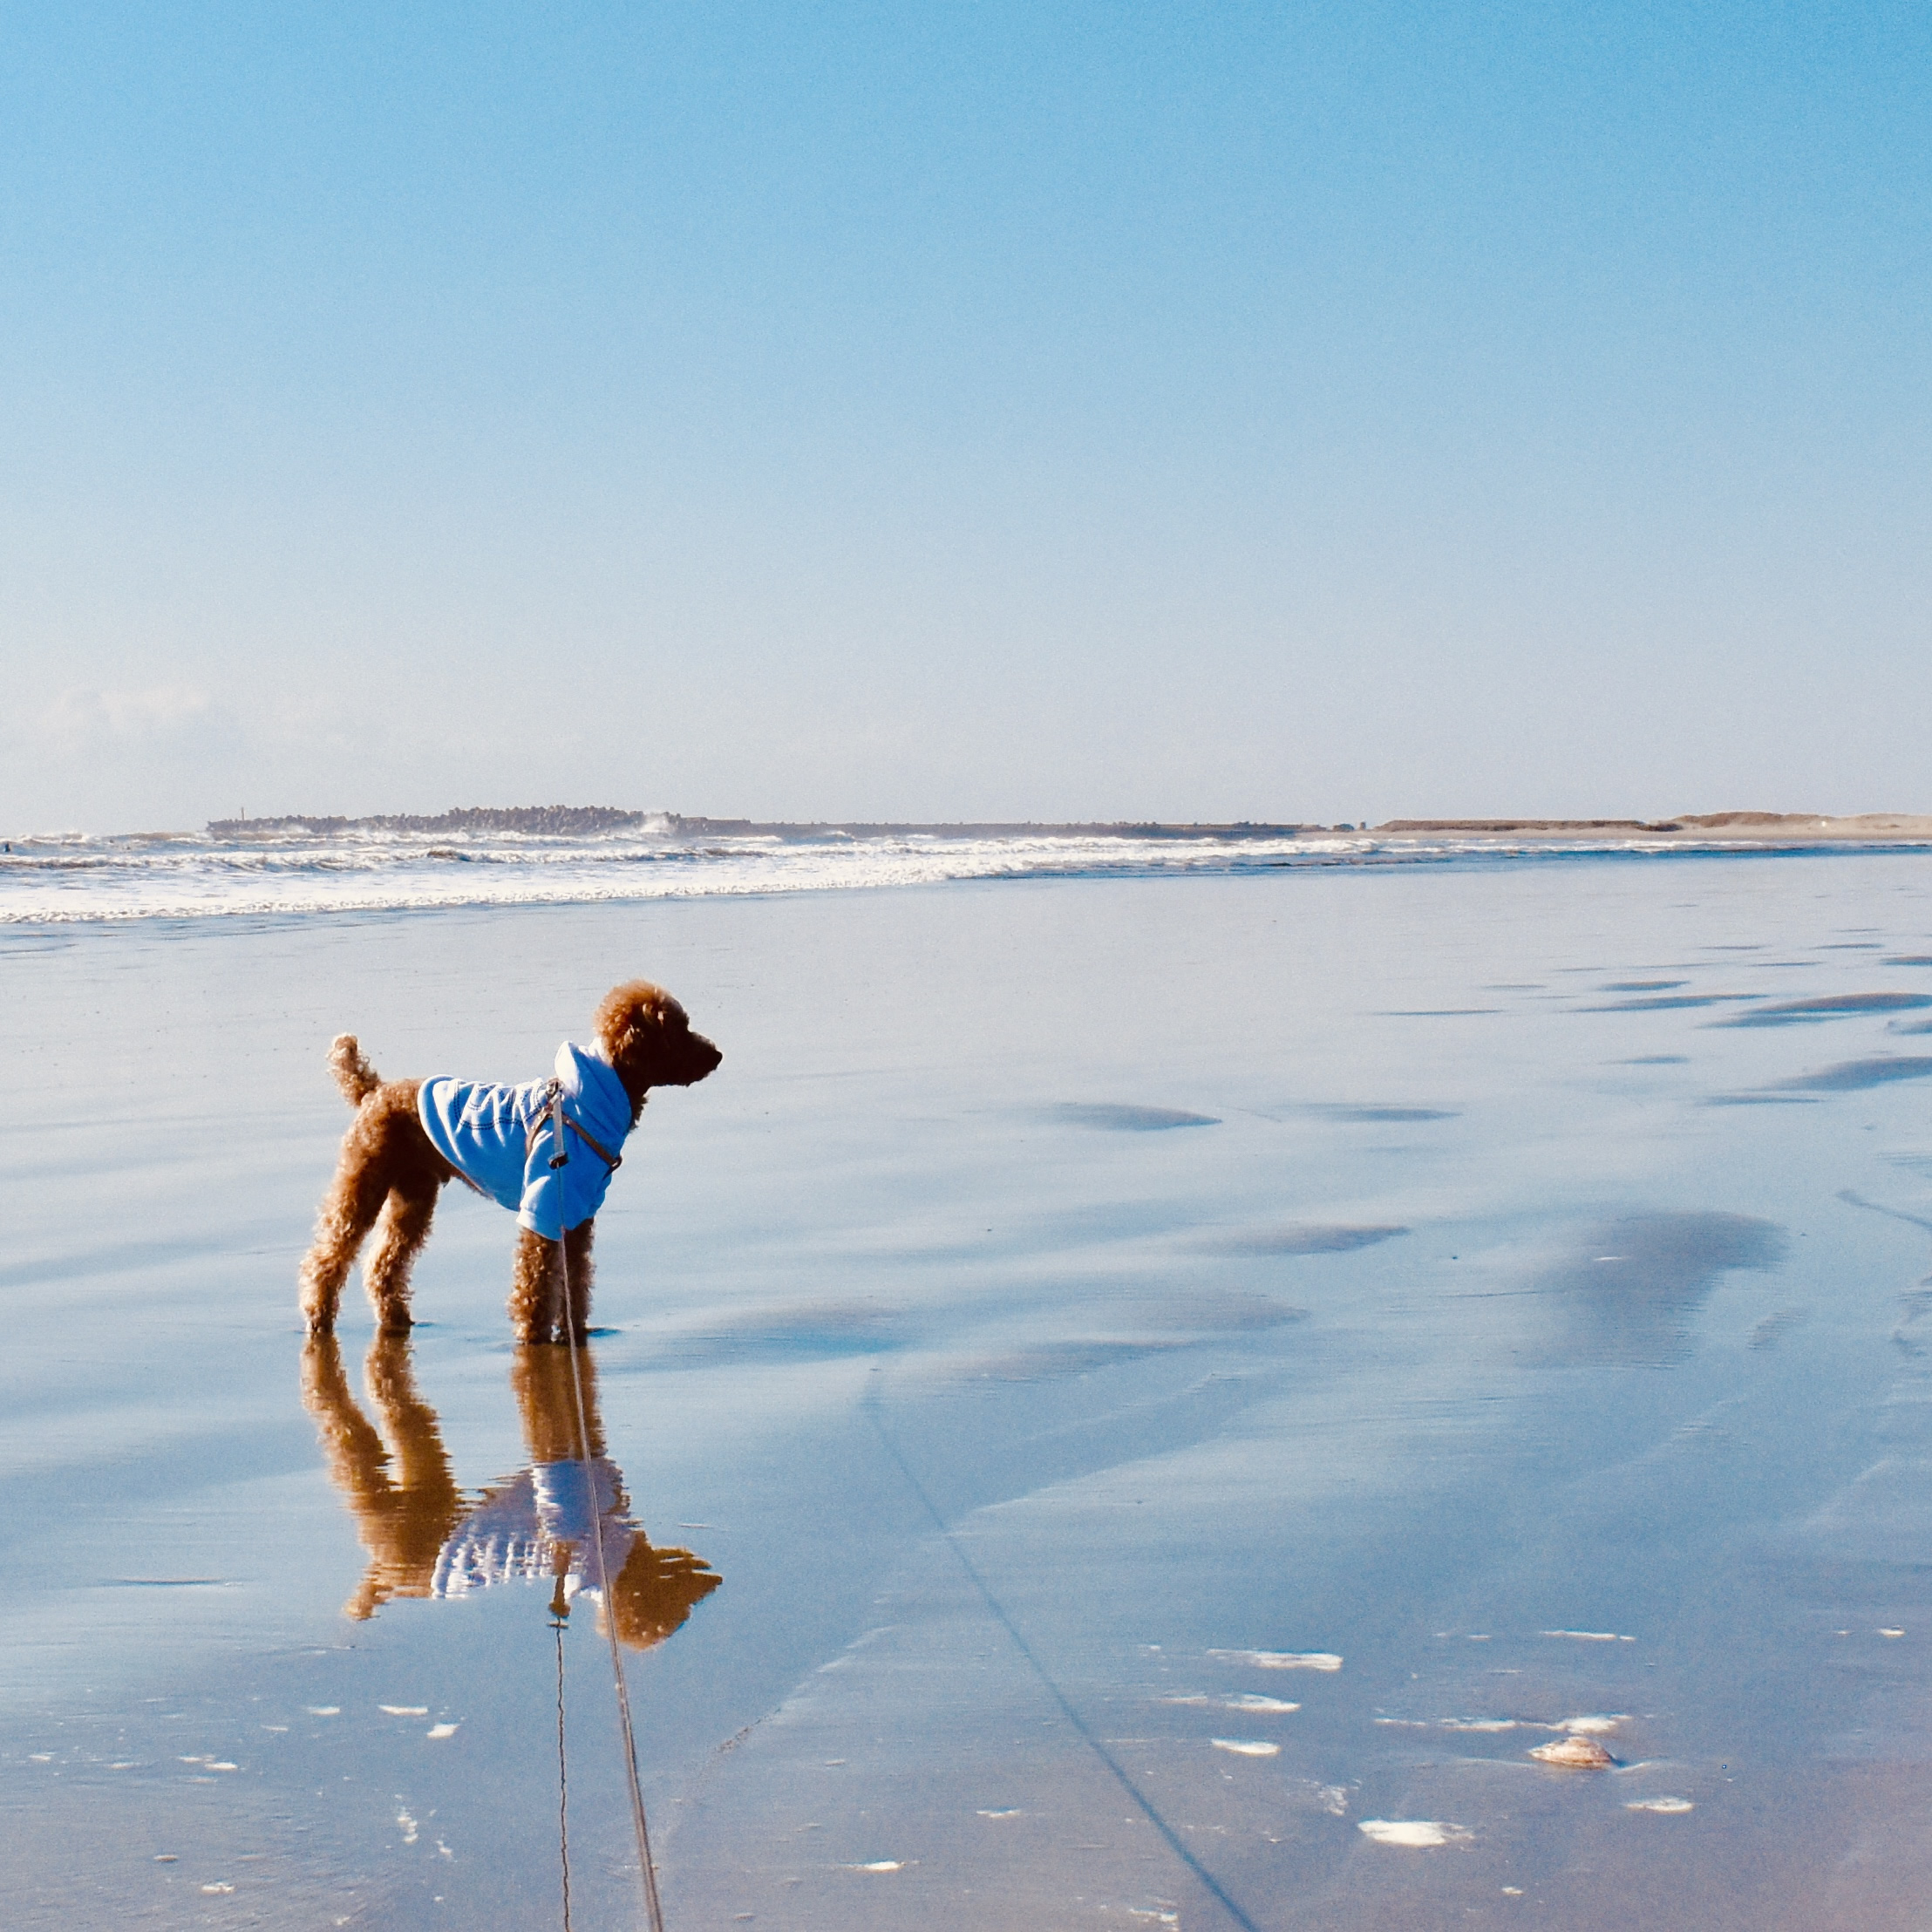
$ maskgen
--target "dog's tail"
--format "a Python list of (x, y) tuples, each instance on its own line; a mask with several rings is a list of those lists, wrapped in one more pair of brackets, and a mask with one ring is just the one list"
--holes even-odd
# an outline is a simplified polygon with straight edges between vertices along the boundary
[(380, 1077), (363, 1052), (355, 1036), (345, 1033), (334, 1038), (328, 1057), (330, 1067), (349, 1105), (358, 1107), (364, 1099), (381, 1084)]

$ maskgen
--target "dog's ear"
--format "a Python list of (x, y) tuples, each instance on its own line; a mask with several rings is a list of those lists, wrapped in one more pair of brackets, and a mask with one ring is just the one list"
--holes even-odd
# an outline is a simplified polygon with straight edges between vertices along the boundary
[(661, 1036), (667, 1009), (676, 1010), (676, 1003), (655, 983), (642, 980), (625, 983), (611, 989), (600, 1003), (593, 1022), (598, 1041), (614, 1067), (629, 1063)]
[(640, 1024), (639, 1017), (635, 1010), (628, 1010), (614, 1020), (609, 1029), (601, 1034), (601, 1040), (613, 1065), (622, 1064), (632, 1056), (639, 1042)]

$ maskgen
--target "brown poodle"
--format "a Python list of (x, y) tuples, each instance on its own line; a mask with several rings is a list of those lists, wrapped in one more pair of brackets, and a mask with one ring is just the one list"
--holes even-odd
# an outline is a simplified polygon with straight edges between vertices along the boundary
[[(721, 1064), (720, 1050), (691, 1029), (682, 1006), (660, 987), (638, 980), (613, 988), (596, 1009), (592, 1051), (564, 1043), (552, 1078), (512, 1087), (462, 1083), (445, 1078), (383, 1082), (350, 1034), (333, 1041), (329, 1063), (356, 1116), (344, 1137), (336, 1177), (318, 1211), (315, 1237), (301, 1268), (302, 1306), (311, 1337), (332, 1333), (343, 1285), (365, 1237), (377, 1231), (364, 1276), (381, 1333), (399, 1335), (410, 1330), (410, 1273), (427, 1236), (441, 1187), (456, 1179), (518, 1213), (520, 1228), (508, 1308), (518, 1341), (582, 1340), (588, 1331), (594, 1216), (622, 1156), (616, 1151), (638, 1119), (652, 1086), (694, 1085)], [(568, 1272), (569, 1310), (563, 1309), (561, 1273)]]

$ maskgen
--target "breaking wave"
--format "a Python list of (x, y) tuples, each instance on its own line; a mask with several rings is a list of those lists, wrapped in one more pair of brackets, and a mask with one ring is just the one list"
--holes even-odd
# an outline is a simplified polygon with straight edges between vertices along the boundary
[(926, 885), (966, 880), (1248, 873), (1296, 867), (1440, 865), (1767, 851), (1766, 845), (1612, 836), (1516, 840), (1505, 835), (1402, 836), (1270, 827), (752, 827), (614, 813), (622, 822), (602, 829), (534, 832), (434, 821), (431, 831), (393, 821), (227, 821), (200, 833), (57, 834), (12, 840), (0, 854), (0, 926), (623, 901)]

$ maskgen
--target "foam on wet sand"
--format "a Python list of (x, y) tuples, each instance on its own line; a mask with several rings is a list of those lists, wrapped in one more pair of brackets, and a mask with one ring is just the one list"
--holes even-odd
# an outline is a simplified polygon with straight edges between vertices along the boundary
[(1377, 1845), (1409, 1849), (1427, 1849), (1470, 1841), (1474, 1833), (1457, 1823), (1437, 1820), (1391, 1820), (1380, 1819), (1358, 1820), (1357, 1829)]
[(1218, 1649), (1208, 1650), (1207, 1655), (1218, 1660), (1268, 1670), (1307, 1670), (1330, 1674), (1342, 1670), (1344, 1658), (1335, 1653), (1316, 1651), (1293, 1652), (1255, 1650), (1232, 1650)]

